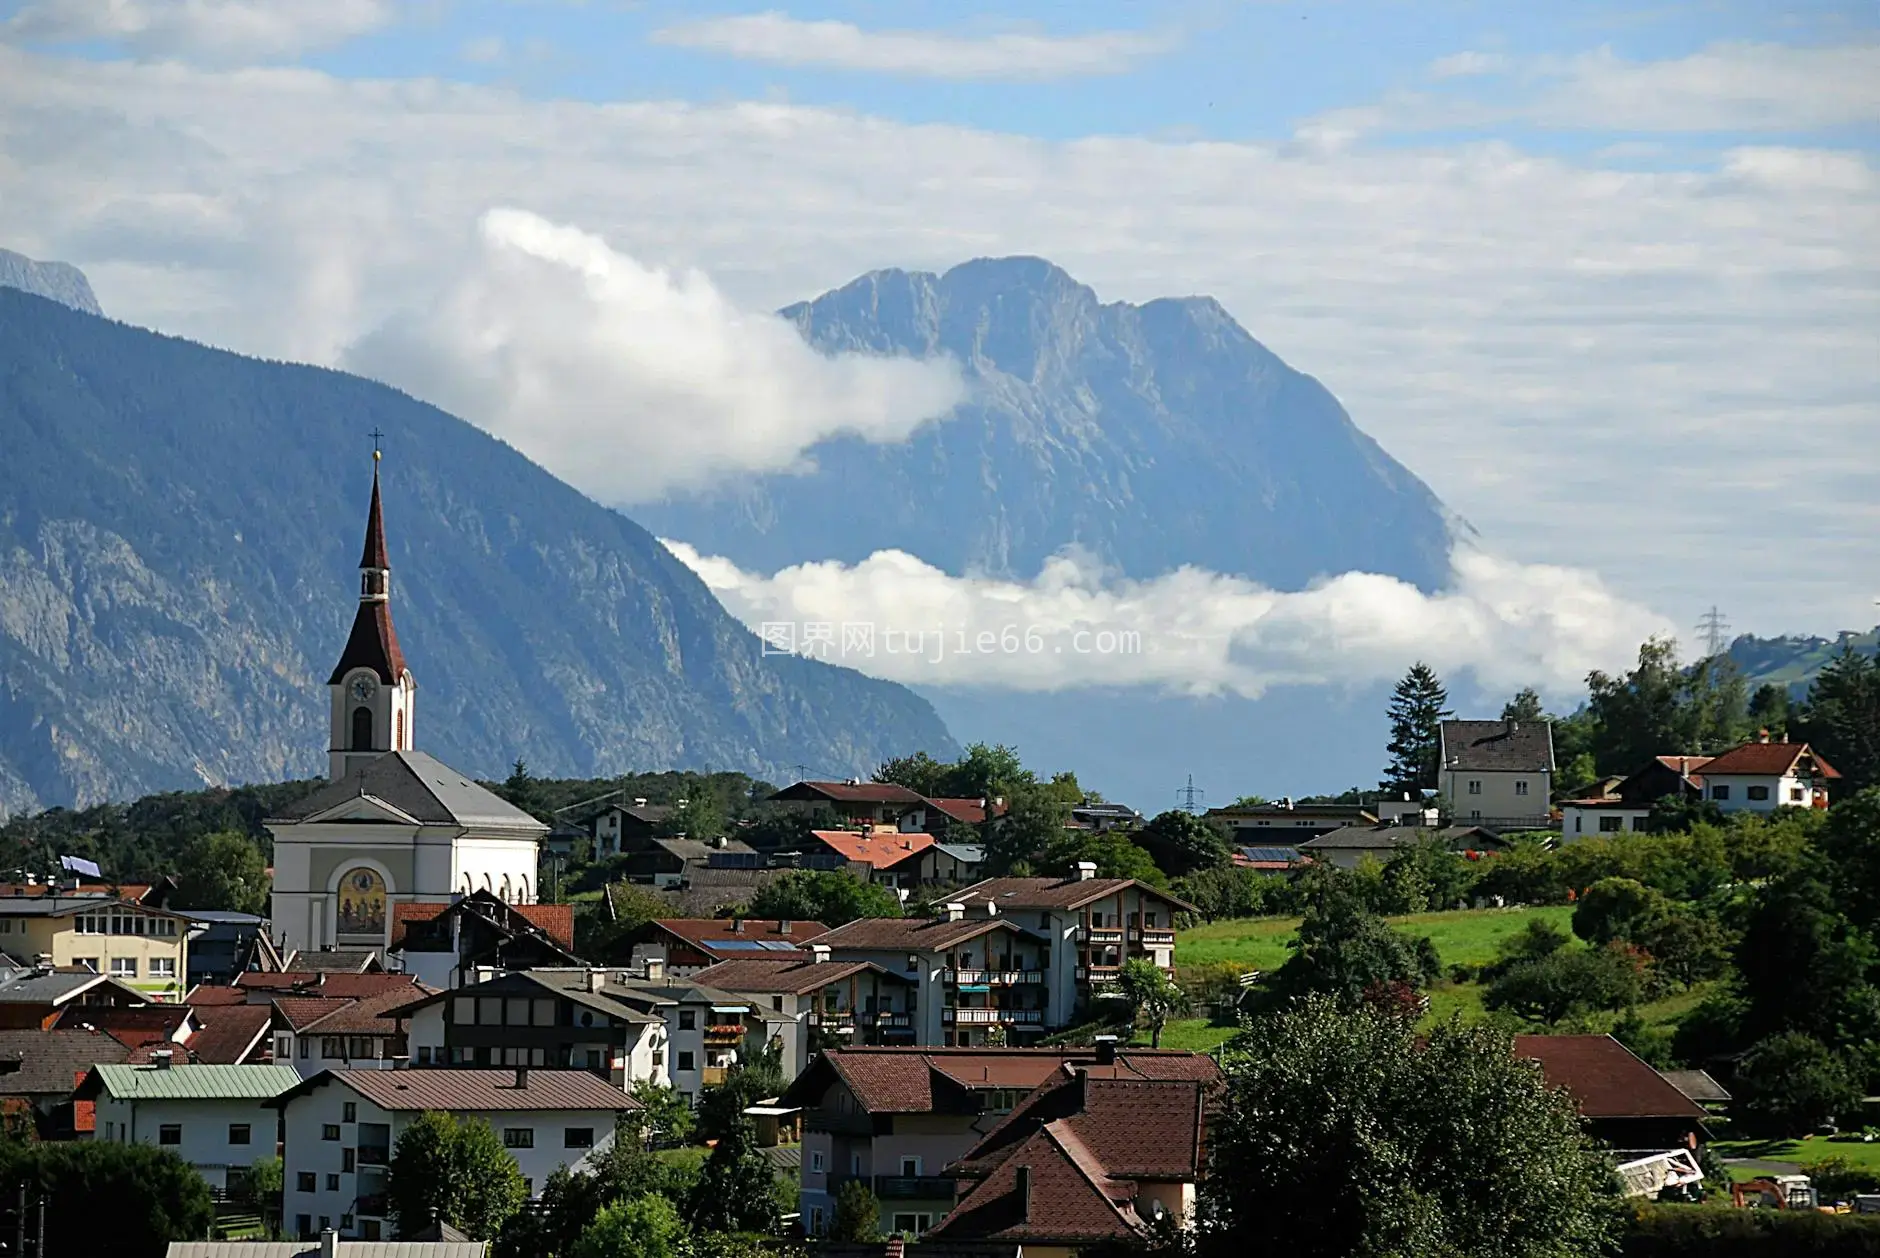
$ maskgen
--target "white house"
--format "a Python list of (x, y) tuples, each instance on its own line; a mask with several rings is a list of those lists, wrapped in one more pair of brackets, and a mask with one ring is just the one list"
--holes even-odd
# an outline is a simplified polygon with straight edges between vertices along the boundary
[(1827, 808), (1829, 784), (1841, 776), (1806, 743), (1769, 742), (1766, 730), (1757, 741), (1729, 750), (1703, 764), (1702, 771), (1705, 797), (1725, 812), (1751, 811), (1768, 813), (1782, 807)]
[(914, 986), (908, 977), (865, 962), (833, 962), (828, 946), (812, 942), (809, 961), (758, 958), (722, 962), (698, 973), (696, 980), (749, 1001), (763, 1023), (766, 1042), (780, 1043), (782, 1069), (786, 1083), (795, 1079), (806, 1066), (811, 1055), (823, 1047), (887, 1043), (913, 1044), (914, 1029), (907, 1002)]
[(1551, 826), (1551, 793), (1555, 756), (1549, 721), (1470, 721), (1450, 720), (1441, 723), (1439, 791), (1455, 824), (1488, 826), (1497, 829), (1542, 829)]
[(269, 1104), (300, 1082), (299, 1074), (289, 1065), (171, 1065), (167, 1053), (159, 1052), (151, 1065), (107, 1064), (94, 1066), (75, 1093), (77, 1100), (95, 1100), (96, 1139), (119, 1143), (142, 1143), (177, 1153), (216, 1189), (234, 1188), (253, 1163), (276, 1156), (279, 1115)]
[(388, 1238), (392, 1227), (387, 1212), (388, 1165), (399, 1135), (424, 1112), (435, 1111), (485, 1121), (497, 1132), (522, 1174), (532, 1199), (557, 1167), (574, 1167), (611, 1146), (617, 1126), (641, 1107), (619, 1089), (585, 1070), (531, 1070), (524, 1067), (513, 1070), (463, 1069), (323, 1072), (282, 1093), (272, 1102), (282, 1113), (285, 1138), (283, 1216), (290, 1231), (306, 1239), (332, 1227), (343, 1237), (373, 1240)]

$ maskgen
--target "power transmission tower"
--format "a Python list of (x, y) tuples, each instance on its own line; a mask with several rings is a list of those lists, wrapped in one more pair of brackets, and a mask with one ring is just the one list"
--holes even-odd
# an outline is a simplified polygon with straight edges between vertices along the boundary
[(793, 766), (796, 781), (800, 782), (808, 780), (809, 770), (806, 764), (799, 763)]
[(1729, 634), (1731, 627), (1718, 608), (1714, 604), (1711, 609), (1701, 617), (1696, 627), (1706, 645), (1706, 658), (1719, 655), (1727, 648), (1730, 642)]
[(1185, 786), (1176, 792), (1179, 805), (1183, 810), (1192, 813), (1197, 812), (1201, 801), (1205, 798), (1205, 790), (1196, 786), (1193, 781), (1192, 774), (1188, 774)]

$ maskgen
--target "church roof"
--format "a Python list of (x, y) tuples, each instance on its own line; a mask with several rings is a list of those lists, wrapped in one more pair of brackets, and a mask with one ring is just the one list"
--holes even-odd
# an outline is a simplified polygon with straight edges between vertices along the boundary
[(358, 668), (370, 668), (384, 685), (396, 684), (406, 671), (406, 663), (393, 625), (388, 600), (360, 602), (347, 642), (327, 684), (339, 685), (347, 673)]
[(292, 822), (314, 817), (362, 796), (375, 798), (422, 823), (517, 831), (533, 836), (547, 833), (547, 826), (464, 775), (421, 751), (392, 751), (378, 757), (358, 773), (332, 783), (286, 810), (277, 820)]
[(375, 463), (373, 485), (364, 544), (360, 565), (361, 569), (370, 568), (388, 569), (389, 565), (384, 535), (379, 479)]

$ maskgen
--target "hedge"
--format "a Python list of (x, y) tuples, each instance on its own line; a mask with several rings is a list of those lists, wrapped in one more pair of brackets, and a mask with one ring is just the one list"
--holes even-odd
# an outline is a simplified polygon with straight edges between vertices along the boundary
[(1652, 1205), (1638, 1207), (1621, 1251), (1628, 1258), (1880, 1258), (1880, 1216), (1832, 1215), (1809, 1210), (1741, 1209), (1724, 1206), (1680, 1205)]

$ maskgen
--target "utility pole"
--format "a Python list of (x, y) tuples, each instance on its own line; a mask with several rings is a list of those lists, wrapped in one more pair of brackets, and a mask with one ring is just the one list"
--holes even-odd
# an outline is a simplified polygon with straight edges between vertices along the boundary
[(1719, 609), (1714, 605), (1700, 619), (1696, 626), (1696, 630), (1701, 636), (1706, 645), (1706, 659), (1720, 654), (1728, 647), (1730, 640), (1729, 635), (1731, 627)]

